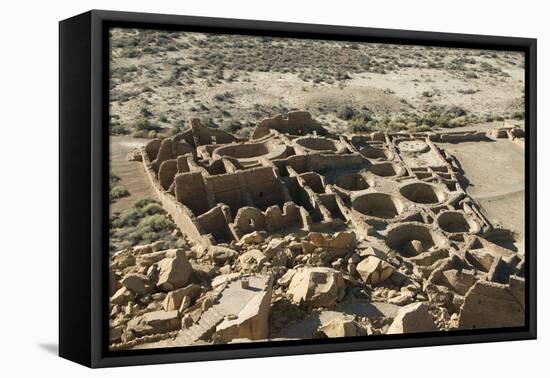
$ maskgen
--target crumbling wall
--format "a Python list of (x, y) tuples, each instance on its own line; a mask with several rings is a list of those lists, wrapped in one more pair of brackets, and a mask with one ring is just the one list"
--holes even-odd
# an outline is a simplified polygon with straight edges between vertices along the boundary
[(332, 170), (345, 169), (355, 166), (366, 166), (370, 163), (358, 153), (337, 155), (333, 154), (313, 153), (314, 154), (302, 155), (296, 155), (283, 159), (274, 160), (273, 163), (283, 175), (288, 175), (288, 167), (291, 167), (297, 174), (309, 172), (326, 173)]
[(275, 174), (273, 167), (261, 167), (239, 171), (229, 174), (205, 177), (205, 183), (207, 192), (213, 196), (216, 202), (222, 202), (226, 204), (230, 207), (233, 214), (236, 214), (239, 208), (245, 206), (252, 206), (264, 209), (272, 205), (281, 205), (289, 199), (289, 196), (284, 185)]
[(275, 130), (280, 133), (292, 135), (305, 135), (310, 134), (327, 135), (328, 131), (324, 128), (316, 121), (312, 119), (310, 113), (303, 111), (288, 112), (288, 118), (284, 119), (281, 114), (271, 118), (267, 118), (261, 121), (257, 126), (252, 135), (252, 139), (258, 139), (267, 136), (270, 132), (270, 130)]
[(177, 174), (175, 177), (175, 190), (176, 200), (186, 206), (193, 211), (194, 214), (199, 215), (211, 208), (208, 199), (206, 188), (202, 174), (199, 172), (192, 172), (188, 173)]
[[(228, 216), (230, 217), (224, 209), (222, 205), (218, 205), (205, 213), (196, 218), (203, 231), (207, 234), (211, 234), (215, 238), (217, 242), (222, 241), (228, 241), (233, 239), (231, 231), (228, 225)], [(229, 217), (229, 221), (231, 220)]]
[(170, 186), (174, 183), (174, 178), (178, 171), (178, 164), (176, 159), (170, 159), (164, 161), (160, 166), (158, 174), (158, 179), (161, 186), (164, 190), (169, 190)]
[(199, 119), (194, 118), (189, 120), (189, 126), (192, 132), (195, 147), (196, 146), (214, 144), (222, 144), (234, 142), (239, 140), (232, 135), (222, 130), (214, 129), (206, 127), (201, 124)]
[(459, 328), (466, 329), (499, 328), (504, 327), (522, 327), (525, 323), (525, 310), (523, 301), (524, 295), (524, 280), (519, 278), (512, 278), (508, 285), (486, 281), (478, 281), (467, 293), (461, 310), (459, 322)]
[(161, 187), (151, 163), (145, 150), (144, 150), (142, 162), (147, 176), (152, 187), (158, 199), (164, 208), (172, 218), (174, 222), (182, 232), (199, 245), (208, 246), (214, 242), (214, 239), (205, 234), (192, 211), (187, 207), (180, 203), (174, 196), (167, 192)]
[(302, 228), (305, 222), (300, 211), (300, 207), (291, 202), (286, 202), (282, 208), (276, 205), (270, 207), (265, 211), (262, 212), (260, 209), (253, 207), (242, 207), (237, 213), (234, 219), (233, 225), (236, 235), (240, 236), (254, 231), (263, 230), (271, 232), (287, 228)]

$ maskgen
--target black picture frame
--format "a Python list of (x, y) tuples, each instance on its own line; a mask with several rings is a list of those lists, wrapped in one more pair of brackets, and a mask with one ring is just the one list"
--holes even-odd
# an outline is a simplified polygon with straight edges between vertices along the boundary
[[(335, 26), (214, 18), (94, 10), (59, 22), (59, 169), (60, 173), (59, 214), (59, 356), (90, 367), (102, 367), (304, 354), (486, 342), (536, 339), (536, 106), (537, 66), (536, 39)], [(525, 327), (434, 333), (372, 336), (349, 339), (322, 339), (159, 349), (155, 350), (109, 352), (107, 347), (108, 265), (108, 227), (109, 201), (107, 188), (109, 167), (108, 96), (108, 29), (115, 26), (140, 28), (341, 40), (517, 51), (525, 52), (525, 120), (526, 124), (525, 147), (526, 210), (525, 218), (526, 240), (526, 323)]]

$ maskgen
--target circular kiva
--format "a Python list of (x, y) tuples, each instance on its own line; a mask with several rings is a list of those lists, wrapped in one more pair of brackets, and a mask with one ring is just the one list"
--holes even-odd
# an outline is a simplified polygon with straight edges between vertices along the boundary
[(403, 212), (404, 206), (401, 200), (395, 196), (383, 193), (369, 193), (359, 196), (352, 201), (352, 208), (363, 215), (385, 219), (390, 219), (394, 218)]
[(300, 146), (307, 150), (316, 151), (334, 152), (338, 152), (343, 150), (343, 146), (340, 146), (338, 142), (327, 138), (321, 137), (302, 137), (295, 140), (295, 143)]
[(404, 153), (420, 153), (427, 152), (430, 148), (430, 146), (424, 141), (420, 140), (416, 140), (412, 139), (414, 140), (404, 140), (400, 141), (397, 145), (400, 151)]
[(402, 223), (395, 226), (389, 230), (385, 242), (388, 247), (394, 250), (404, 257), (413, 257), (422, 253), (439, 247), (443, 247), (447, 245), (446, 241), (443, 235), (432, 230), (420, 223)]
[(403, 173), (403, 168), (398, 165), (390, 163), (381, 163), (379, 164), (375, 164), (370, 167), (370, 172), (378, 176), (383, 177), (390, 177), (400, 175)]
[(440, 189), (430, 184), (422, 182), (414, 182), (401, 187), (400, 192), (405, 198), (415, 203), (420, 204), (436, 204), (442, 202), (446, 199), (446, 194)]
[(241, 161), (254, 160), (263, 157), (270, 159), (273, 159), (284, 156), (286, 149), (285, 145), (281, 145), (272, 143), (244, 143), (240, 144), (233, 144), (220, 147), (214, 150), (213, 156), (218, 158), (226, 156), (235, 158)]
[(455, 211), (446, 211), (440, 213), (437, 218), (437, 223), (441, 229), (447, 232), (452, 233), (462, 233), (467, 232), (474, 233), (479, 231), (479, 225), (472, 219), (463, 212)]
[(357, 173), (349, 173), (351, 174), (342, 175), (336, 178), (334, 184), (338, 187), (344, 190), (351, 191), (359, 191), (367, 189), (371, 186), (369, 184), (361, 174)]
[(366, 147), (361, 148), (359, 152), (361, 153), (361, 155), (369, 159), (381, 159), (385, 160), (389, 158), (388, 157), (387, 152), (383, 149), (370, 146), (366, 146)]

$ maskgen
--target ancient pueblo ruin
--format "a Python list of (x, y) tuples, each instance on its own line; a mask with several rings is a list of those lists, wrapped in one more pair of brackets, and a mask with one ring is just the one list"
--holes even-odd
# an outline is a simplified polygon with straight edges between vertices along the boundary
[(509, 232), (494, 226), (464, 189), (461, 162), (438, 144), (482, 141), (523, 143), (523, 130), (511, 125), (489, 131), (385, 132), (332, 134), (305, 111), (294, 111), (260, 121), (249, 139), (239, 138), (227, 132), (203, 126), (198, 119), (190, 119), (186, 130), (171, 137), (153, 139), (130, 155), (131, 164), (142, 164), (156, 197), (177, 227), (175, 234), (183, 236), (188, 244), (179, 248), (168, 248), (163, 240), (112, 252), (110, 259), (110, 349), (115, 350), (320, 338), (346, 337), (520, 326), (524, 324), (524, 256), (498, 242), (510, 237)]

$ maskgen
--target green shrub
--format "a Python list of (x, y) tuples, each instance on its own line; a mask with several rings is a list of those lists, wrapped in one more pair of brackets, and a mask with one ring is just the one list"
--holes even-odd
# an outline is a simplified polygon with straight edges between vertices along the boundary
[(229, 92), (225, 92), (223, 93), (214, 95), (214, 99), (217, 101), (229, 101), (233, 99), (233, 95)]
[(125, 135), (129, 134), (129, 130), (125, 127), (119, 123), (112, 123), (110, 129), (110, 135)]
[(152, 202), (147, 204), (141, 208), (141, 214), (148, 215), (164, 214), (164, 210), (160, 204), (156, 202)]
[(372, 131), (364, 120), (360, 119), (352, 119), (348, 124), (348, 129), (353, 133), (366, 133)]
[(526, 117), (525, 116), (524, 112), (520, 111), (516, 112), (515, 111), (512, 115), (512, 119), (517, 120), (522, 120)]
[(134, 202), (133, 207), (139, 209), (143, 208), (148, 205), (150, 204), (157, 203), (158, 205), (158, 202), (150, 198), (144, 197), (139, 199)]
[(348, 121), (354, 118), (357, 114), (356, 110), (350, 105), (344, 105), (338, 110), (337, 115), (338, 118)]
[(131, 208), (125, 210), (119, 213), (115, 213), (110, 220), (111, 250), (147, 243), (151, 243), (158, 240), (163, 240), (173, 245), (177, 241), (171, 234), (176, 226), (168, 216), (165, 211), (159, 203), (149, 198), (143, 198), (134, 202)]
[(145, 118), (149, 118), (154, 115), (153, 114), (153, 113), (146, 108), (147, 107), (143, 107), (140, 109), (140, 113), (141, 117)]
[(132, 126), (135, 130), (140, 131), (146, 130), (147, 131), (157, 131), (157, 132), (161, 130), (161, 127), (144, 117), (140, 117), (134, 122)]
[(231, 133), (235, 133), (239, 130), (242, 129), (243, 126), (241, 122), (237, 120), (232, 120), (234, 121), (229, 121), (223, 125), (223, 129)]
[(450, 128), (465, 126), (467, 122), (467, 120), (465, 116), (461, 116), (450, 120), (449, 123), (449, 127), (452, 127)]
[(121, 186), (114, 186), (114, 187), (110, 189), (110, 203), (114, 202), (118, 199), (129, 196), (130, 194), (127, 189)]

